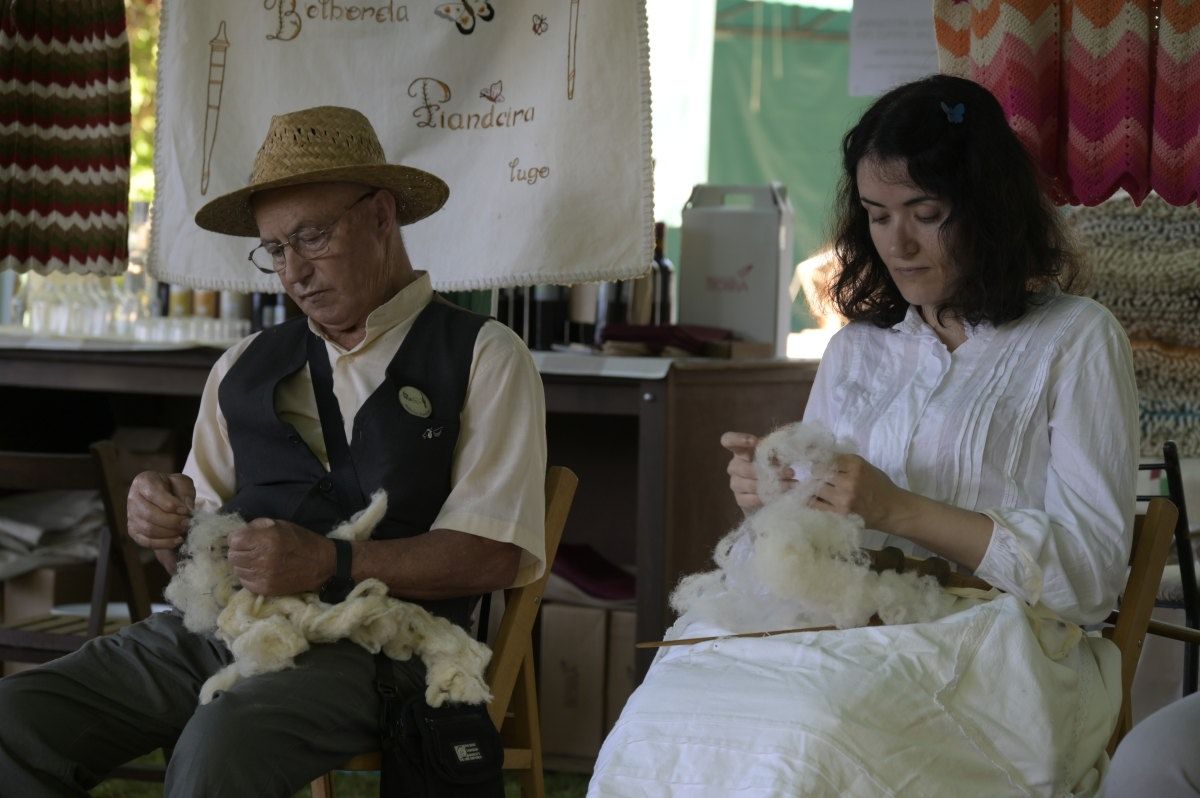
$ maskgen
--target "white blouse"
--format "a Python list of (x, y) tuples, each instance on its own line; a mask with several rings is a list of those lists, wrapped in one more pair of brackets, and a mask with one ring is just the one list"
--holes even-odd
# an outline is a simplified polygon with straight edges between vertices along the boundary
[[(967, 329), (968, 339), (951, 353), (913, 307), (896, 326), (886, 330), (864, 322), (852, 323), (834, 335), (822, 360), (804, 418), (824, 424), (901, 487), (948, 504), (983, 513), (994, 521), (992, 538), (976, 575), (1032, 604), (1040, 602), (1068, 620), (1083, 624), (1101, 621), (1113, 607), (1124, 582), (1131, 543), (1138, 442), (1137, 397), (1128, 338), (1107, 309), (1090, 299), (1054, 293), (1019, 319), (996, 328), (987, 323)], [(920, 557), (929, 554), (909, 541), (881, 533), (868, 533), (865, 546), (895, 545)]]

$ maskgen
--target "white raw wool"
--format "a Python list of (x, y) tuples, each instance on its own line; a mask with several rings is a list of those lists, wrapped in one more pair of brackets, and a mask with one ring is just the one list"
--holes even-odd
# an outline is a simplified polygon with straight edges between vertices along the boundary
[[(294, 658), (314, 644), (349, 639), (369, 651), (402, 661), (418, 654), (426, 665), (426, 701), (436, 708), (446, 700), (476, 704), (492, 699), (483, 675), (492, 651), (445, 618), (434, 616), (420, 606), (389, 597), (385, 583), (372, 578), (357, 584), (345, 600), (333, 606), (322, 601), (316, 593), (269, 597), (254, 594), (239, 586), (226, 559), (228, 535), (246, 524), (237, 514), (198, 514), (193, 520), (181, 554), (181, 564), (164, 595), (183, 615), (186, 628), (197, 633), (213, 633), (230, 647), (235, 661), (208, 679), (200, 689), (200, 704), (208, 704), (217, 693), (248, 677), (294, 666)], [(388, 499), (382, 490), (373, 494), (369, 506), (332, 531), (328, 537), (349, 540), (366, 539), (385, 514)]]
[[(797, 492), (807, 500), (817, 489), (826, 476), (834, 471), (836, 457), (844, 447), (839, 447), (832, 434), (822, 426), (814, 424), (793, 423), (779, 428), (758, 443), (755, 453), (759, 497), (765, 506), (787, 492)], [(792, 490), (788, 491), (778, 472), (782, 467), (792, 467), (796, 484)]]
[[(798, 423), (781, 427), (759, 443), (756, 454), (760, 497), (765, 503), (718, 543), (713, 556), (717, 570), (685, 576), (671, 596), (671, 607), (690, 621), (703, 621), (734, 633), (829, 625), (844, 629), (865, 626), (876, 613), (885, 624), (932, 621), (952, 611), (955, 598), (945, 593), (935, 579), (910, 573), (874, 573), (861, 547), (864, 524), (858, 515), (842, 516), (808, 507), (809, 500), (832, 469), (838, 452), (832, 435), (818, 426)], [(790, 489), (776, 474), (782, 466), (791, 466), (797, 481)], [(688, 624), (679, 622), (673, 629), (684, 629)]]

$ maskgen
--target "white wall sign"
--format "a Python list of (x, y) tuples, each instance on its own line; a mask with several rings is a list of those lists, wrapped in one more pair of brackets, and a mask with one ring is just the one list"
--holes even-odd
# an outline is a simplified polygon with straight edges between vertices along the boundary
[(159, 47), (155, 202), (150, 268), (158, 280), (201, 288), (279, 291), (279, 280), (256, 273), (245, 258), (258, 239), (222, 236), (201, 230), (192, 222), (196, 210), (215, 197), (243, 186), (272, 115), (320, 105), (350, 106), (363, 112), (374, 125), (388, 159), (431, 171), (449, 183), (450, 199), (440, 212), (405, 229), (405, 243), (416, 267), (429, 269), (435, 288), (447, 290), (624, 279), (645, 273), (653, 259), (648, 56), (642, 0), (471, 0), (457, 3), (338, 0), (165, 0)]
[(850, 41), (849, 95), (854, 96), (876, 96), (899, 84), (938, 72), (937, 51), (931, 0), (855, 0), (852, 11)]

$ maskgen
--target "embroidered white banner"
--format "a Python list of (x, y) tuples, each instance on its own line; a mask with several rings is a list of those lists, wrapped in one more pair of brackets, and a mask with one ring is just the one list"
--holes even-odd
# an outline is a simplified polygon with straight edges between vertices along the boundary
[(165, 0), (161, 19), (151, 273), (166, 282), (211, 289), (280, 291), (279, 279), (256, 272), (246, 255), (258, 241), (213, 234), (194, 225), (194, 212), (210, 199), (244, 186), (272, 115), (319, 105), (343, 105), (362, 111), (376, 128), (388, 160), (431, 171), (448, 182), (451, 197), (440, 212), (403, 230), (414, 265), (430, 272), (435, 286), (444, 290), (624, 279), (645, 273), (652, 259), (652, 195), (648, 53), (644, 0), (467, 0), (450, 4), (424, 0)]

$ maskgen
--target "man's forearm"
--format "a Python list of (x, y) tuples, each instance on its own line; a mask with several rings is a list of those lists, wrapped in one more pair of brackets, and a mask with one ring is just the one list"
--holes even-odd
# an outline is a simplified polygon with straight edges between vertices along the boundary
[(374, 577), (388, 585), (390, 593), (402, 599), (434, 600), (487, 593), (511, 586), (516, 577), (522, 549), (512, 544), (495, 541), (456, 531), (438, 529), (415, 537), (390, 540), (369, 540), (353, 542), (352, 577), (357, 582)]

